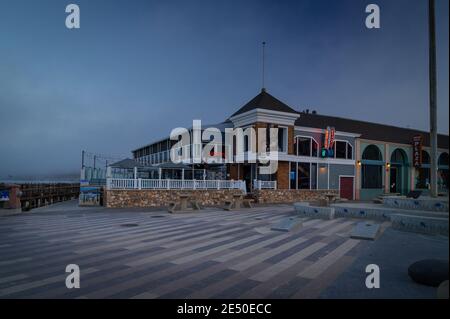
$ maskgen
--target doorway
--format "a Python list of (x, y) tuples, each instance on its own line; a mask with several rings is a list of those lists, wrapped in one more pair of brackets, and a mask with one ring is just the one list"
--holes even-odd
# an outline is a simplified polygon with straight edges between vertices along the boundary
[(354, 199), (353, 193), (354, 195), (354, 177), (346, 176), (340, 176), (340, 180), (339, 178), (340, 183), (339, 187), (340, 197), (343, 198), (350, 200)]
[(249, 164), (245, 164), (242, 166), (243, 172), (243, 179), (245, 182), (247, 192), (251, 192), (252, 182), (252, 166)]
[(398, 177), (398, 168), (396, 167), (391, 167), (390, 170), (390, 193), (398, 193), (401, 188), (399, 184), (400, 180)]

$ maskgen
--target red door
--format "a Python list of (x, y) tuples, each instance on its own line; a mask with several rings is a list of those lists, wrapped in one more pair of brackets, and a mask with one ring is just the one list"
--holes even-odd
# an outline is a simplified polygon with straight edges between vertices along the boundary
[(353, 200), (353, 177), (340, 177), (340, 196), (341, 198), (345, 198), (351, 200)]

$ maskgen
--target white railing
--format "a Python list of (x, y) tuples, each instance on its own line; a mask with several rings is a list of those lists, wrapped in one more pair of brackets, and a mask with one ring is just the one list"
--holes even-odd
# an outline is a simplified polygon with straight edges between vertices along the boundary
[(254, 181), (253, 185), (255, 189), (260, 189), (258, 190), (265, 189), (277, 189), (277, 181), (270, 181), (254, 180)]
[(168, 179), (129, 179), (107, 178), (107, 189), (195, 189), (240, 189), (245, 191), (245, 182), (240, 180), (190, 180)]

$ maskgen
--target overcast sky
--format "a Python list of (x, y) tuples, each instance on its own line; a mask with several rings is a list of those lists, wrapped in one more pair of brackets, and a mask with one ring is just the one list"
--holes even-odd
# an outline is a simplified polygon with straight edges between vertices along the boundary
[[(0, 0), (0, 176), (8, 175), (76, 172), (80, 168), (81, 149), (99, 153), (130, 156), (130, 150), (169, 134), (172, 128), (191, 125), (194, 118), (208, 124), (222, 121), (260, 92), (261, 84), (261, 41), (267, 41), (266, 86), (269, 92), (297, 110), (309, 108), (325, 114), (428, 130), (428, 77), (427, 0), (352, 0), (254, 1), (206, 0), (202, 1), (78, 0), (65, 1), (61, 0)], [(438, 127), (440, 132), (449, 133), (449, 99), (448, 0), (437, 0), (438, 85)], [(65, 27), (65, 5), (76, 2), (81, 8), (81, 29), (71, 31)], [(374, 2), (381, 7), (381, 30), (370, 30), (365, 27), (365, 6)]]

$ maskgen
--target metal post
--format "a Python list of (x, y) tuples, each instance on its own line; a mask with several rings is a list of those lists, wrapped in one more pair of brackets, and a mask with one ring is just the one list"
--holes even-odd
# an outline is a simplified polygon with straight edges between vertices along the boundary
[(431, 189), (430, 187), (432, 197), (437, 197), (438, 193), (437, 186), (437, 91), (436, 62), (436, 52), (435, 29), (435, 0), (429, 0), (429, 76), (430, 120), (430, 140), (431, 152), (430, 156), (431, 164), (430, 175)]

